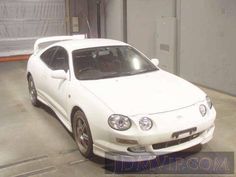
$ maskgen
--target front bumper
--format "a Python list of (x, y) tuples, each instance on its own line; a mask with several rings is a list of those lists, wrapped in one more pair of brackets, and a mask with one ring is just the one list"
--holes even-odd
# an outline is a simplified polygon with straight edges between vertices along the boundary
[[(132, 162), (135, 161), (142, 161), (154, 159), (158, 156), (183, 150), (194, 146), (200, 144), (204, 144), (210, 141), (213, 137), (215, 127), (214, 122), (216, 116), (216, 112), (214, 108), (209, 111), (207, 116), (203, 118), (196, 114), (195, 113), (196, 117), (192, 119), (188, 119), (188, 117), (192, 116), (194, 112), (192, 107), (183, 110), (166, 113), (162, 115), (157, 115), (158, 119), (155, 119), (156, 115), (153, 115), (152, 120), (155, 120), (154, 125), (151, 131), (143, 132), (136, 127), (136, 129), (129, 131), (120, 132), (116, 132), (110, 133), (110, 140), (104, 140), (100, 139), (94, 141), (93, 149), (95, 154), (111, 160)], [(171, 136), (174, 132), (187, 129), (192, 127), (196, 127), (197, 131), (191, 134), (187, 133), (182, 134), (178, 138), (174, 138)], [(176, 119), (176, 115), (182, 115), (186, 119), (178, 120)], [(140, 151), (131, 151), (129, 150), (135, 147), (140, 147)], [(117, 138), (123, 140), (124, 142), (117, 142)], [(155, 127), (156, 124), (160, 127)], [(125, 143), (126, 139), (128, 143)]]
[(213, 124), (210, 128), (201, 133), (198, 137), (183, 143), (175, 145), (160, 149), (155, 149), (154, 150), (153, 145), (148, 145), (144, 146), (145, 148), (145, 152), (136, 153), (127, 151), (129, 147), (126, 145), (118, 145), (110, 143), (106, 143), (106, 146), (110, 147), (108, 148), (103, 148), (95, 145), (93, 146), (94, 150), (94, 153), (105, 158), (117, 161), (134, 162), (141, 161), (152, 160), (156, 158), (156, 156), (163, 155), (171, 153), (180, 151), (195, 146), (199, 144), (204, 144), (210, 141), (213, 137), (213, 135), (215, 127)]

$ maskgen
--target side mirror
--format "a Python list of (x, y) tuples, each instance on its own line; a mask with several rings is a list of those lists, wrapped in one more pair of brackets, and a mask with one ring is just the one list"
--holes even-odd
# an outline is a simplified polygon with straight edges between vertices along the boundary
[(67, 73), (63, 70), (56, 70), (51, 72), (51, 77), (55, 79), (59, 79), (66, 80), (67, 78)]
[(151, 62), (156, 66), (160, 65), (159, 64), (159, 59), (151, 59)]

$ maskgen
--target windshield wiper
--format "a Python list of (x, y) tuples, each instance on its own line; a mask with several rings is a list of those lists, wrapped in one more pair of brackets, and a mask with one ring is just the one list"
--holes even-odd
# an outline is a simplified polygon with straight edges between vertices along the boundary
[(121, 73), (117, 72), (113, 72), (106, 75), (94, 77), (95, 78), (85, 79), (88, 80), (98, 80), (102, 79), (111, 78), (125, 76), (129, 76), (139, 74), (150, 72), (156, 71), (158, 70), (152, 69), (143, 69), (145, 70), (133, 71), (125, 72)]
[(114, 72), (112, 73), (108, 74), (110, 75), (106, 75), (96, 78), (99, 79), (103, 79), (108, 78), (119, 77), (120, 76), (118, 72)]
[(150, 72), (155, 71), (157, 70), (151, 69), (143, 69), (145, 70), (131, 71), (122, 73), (120, 76), (127, 76), (139, 74)]

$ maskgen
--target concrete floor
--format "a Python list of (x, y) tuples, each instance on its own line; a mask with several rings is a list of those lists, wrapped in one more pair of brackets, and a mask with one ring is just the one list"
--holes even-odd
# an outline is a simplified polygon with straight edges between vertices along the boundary
[[(63, 176), (67, 177), (90, 176), (115, 176), (105, 174), (104, 163), (104, 159), (96, 158), (93, 160), (87, 160), (82, 157), (78, 151), (74, 140), (52, 112), (47, 107), (36, 108), (31, 106), (28, 95), (27, 85), (25, 77), (26, 67), (26, 62), (16, 62), (0, 63), (0, 177), (15, 176), (19, 177), (28, 176), (57, 177)], [(236, 151), (236, 142), (235, 138), (236, 132), (236, 98), (222, 93), (203, 88), (212, 99), (217, 112), (216, 129), (214, 138), (209, 144), (202, 146), (202, 151)], [(128, 176), (137, 176), (137, 174), (131, 174)], [(214, 175), (203, 175), (206, 176), (216, 176)], [(193, 175), (197, 177), (202, 175)], [(155, 168), (151, 170), (156, 171)], [(162, 176), (156, 174), (155, 176)]]

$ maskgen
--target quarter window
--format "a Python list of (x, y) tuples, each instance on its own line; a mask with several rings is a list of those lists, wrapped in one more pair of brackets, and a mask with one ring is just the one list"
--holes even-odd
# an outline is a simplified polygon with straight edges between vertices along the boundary
[(57, 47), (53, 47), (49, 49), (44, 52), (40, 57), (43, 62), (48, 66), (50, 66), (50, 64), (52, 60), (53, 56), (56, 51)]

